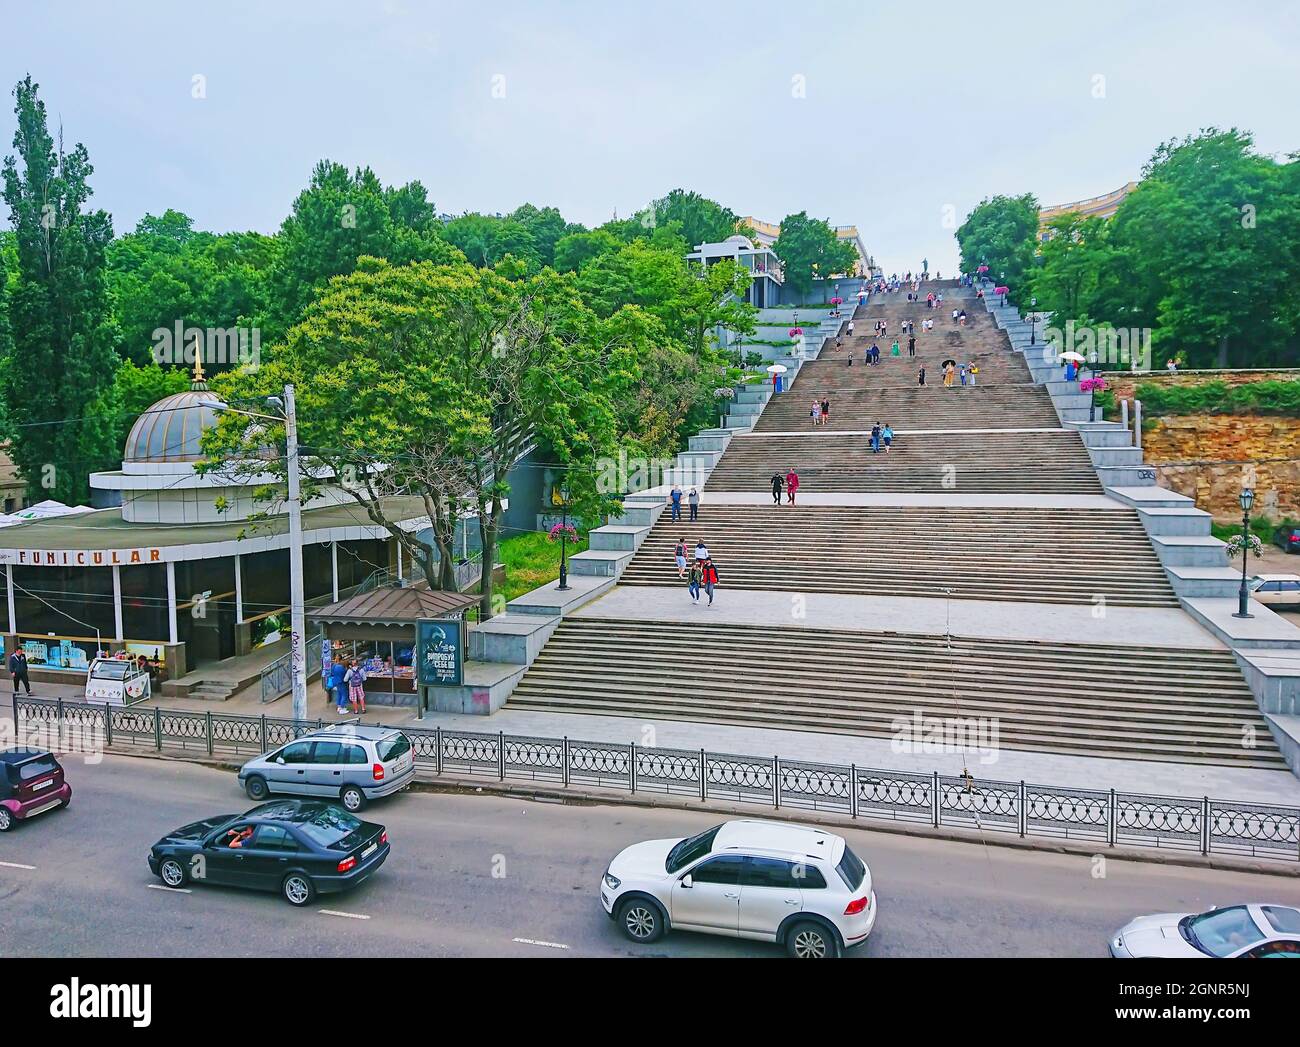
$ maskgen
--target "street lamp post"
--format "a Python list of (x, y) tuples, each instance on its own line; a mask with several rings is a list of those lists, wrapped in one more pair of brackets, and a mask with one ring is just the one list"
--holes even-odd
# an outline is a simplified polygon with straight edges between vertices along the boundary
[(1239, 610), (1232, 615), (1237, 618), (1248, 619), (1254, 616), (1248, 611), (1249, 591), (1247, 579), (1247, 564), (1250, 548), (1249, 513), (1253, 504), (1254, 492), (1251, 487), (1242, 487), (1239, 497), (1239, 503), (1243, 511), (1241, 540), (1242, 572), (1239, 593)]
[(1090, 422), (1095, 422), (1096, 402), (1096, 389), (1095, 385), (1099, 369), (1099, 357), (1095, 350), (1090, 355), (1088, 362), (1092, 372), (1093, 386), (1089, 389), (1090, 403)]
[(1036, 345), (1036, 330), (1035, 326), (1036, 322), (1036, 297), (1031, 297), (1031, 311), (1030, 315), (1031, 329), (1031, 346)]
[(567, 533), (568, 529), (567, 516), (567, 511), (569, 503), (569, 491), (567, 483), (562, 483), (560, 489), (560, 495), (562, 503), (562, 524), (560, 533), (561, 549), (561, 560), (559, 580), (557, 591), (567, 591), (571, 588), (568, 584), (567, 559)]
[(286, 430), (286, 465), (288, 497), (290, 580), (290, 671), (293, 720), (307, 719), (306, 661), (305, 642), (306, 638), (304, 584), (301, 480), (300, 476), (295, 394), (293, 384), (285, 384), (283, 396), (268, 396), (265, 403), (276, 413), (269, 415), (235, 408), (222, 404), (218, 409), (243, 416), (284, 422)]

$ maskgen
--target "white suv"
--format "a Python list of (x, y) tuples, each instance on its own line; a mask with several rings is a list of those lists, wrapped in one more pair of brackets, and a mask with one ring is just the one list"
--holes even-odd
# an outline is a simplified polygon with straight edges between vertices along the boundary
[(792, 956), (803, 958), (833, 957), (866, 941), (875, 923), (877, 908), (870, 872), (841, 837), (818, 828), (765, 820), (734, 820), (689, 838), (647, 841), (624, 849), (610, 863), (600, 884), (603, 908), (633, 941), (653, 942), (670, 928), (777, 942)]

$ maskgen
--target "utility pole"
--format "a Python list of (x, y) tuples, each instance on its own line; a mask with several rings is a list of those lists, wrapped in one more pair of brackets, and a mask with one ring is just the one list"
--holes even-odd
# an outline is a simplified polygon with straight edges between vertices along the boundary
[(304, 589), (302, 508), (294, 385), (288, 383), (284, 389), (284, 414), (286, 429), (288, 502), (289, 515), (290, 601), (290, 667), (293, 720), (307, 720), (306, 659), (305, 645), (306, 639)]

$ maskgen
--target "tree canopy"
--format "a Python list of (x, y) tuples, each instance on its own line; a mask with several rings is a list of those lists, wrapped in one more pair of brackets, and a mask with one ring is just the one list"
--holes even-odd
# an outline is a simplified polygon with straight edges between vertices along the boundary
[(781, 260), (786, 284), (802, 295), (806, 295), (818, 280), (825, 280), (833, 275), (850, 272), (856, 259), (856, 252), (851, 244), (838, 238), (834, 230), (827, 221), (811, 218), (803, 211), (782, 219), (779, 236), (772, 248)]
[(1016, 197), (998, 195), (984, 200), (975, 208), (956, 232), (960, 252), (962, 272), (975, 272), (980, 265), (987, 264), (989, 278), (1012, 289), (1017, 301), (1021, 301), (1028, 277), (1035, 266), (1039, 212), (1038, 200), (1032, 195), (1027, 193)]

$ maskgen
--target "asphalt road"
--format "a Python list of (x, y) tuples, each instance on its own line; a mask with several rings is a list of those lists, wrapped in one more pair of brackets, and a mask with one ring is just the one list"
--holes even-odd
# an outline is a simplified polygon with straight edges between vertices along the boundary
[[(76, 956), (646, 956), (777, 956), (775, 946), (683, 933), (670, 935), (648, 948), (624, 940), (600, 907), (597, 883), (611, 855), (632, 841), (690, 834), (721, 819), (715, 815), (616, 806), (572, 806), (478, 795), (408, 793), (368, 807), (366, 817), (389, 826), (393, 855), (375, 877), (351, 893), (323, 898), (301, 911), (278, 897), (204, 885), (184, 894), (162, 888), (147, 870), (146, 849), (165, 832), (197, 818), (251, 807), (231, 773), (183, 763), (110, 756), (97, 765), (65, 763), (75, 792), (70, 808), (42, 816), (0, 837), (0, 932), (5, 954)], [(880, 907), (879, 921), (869, 943), (852, 956), (1104, 956), (1106, 936), (1133, 915), (1260, 899), (1300, 905), (1300, 879), (1111, 860), (1099, 879), (1090, 859), (849, 829), (850, 843), (872, 868)]]

